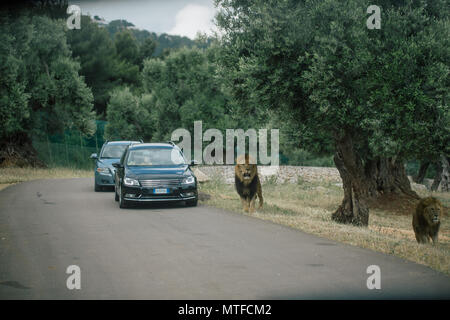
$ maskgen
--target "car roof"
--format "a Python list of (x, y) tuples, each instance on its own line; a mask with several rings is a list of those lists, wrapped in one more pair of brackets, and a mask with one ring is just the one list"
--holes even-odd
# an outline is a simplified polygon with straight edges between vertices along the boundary
[(130, 149), (138, 149), (155, 148), (172, 148), (176, 147), (172, 144), (168, 143), (138, 143), (140, 144), (132, 145), (131, 144)]
[(129, 144), (136, 143), (142, 143), (139, 141), (110, 141), (106, 142), (106, 144), (117, 145)]

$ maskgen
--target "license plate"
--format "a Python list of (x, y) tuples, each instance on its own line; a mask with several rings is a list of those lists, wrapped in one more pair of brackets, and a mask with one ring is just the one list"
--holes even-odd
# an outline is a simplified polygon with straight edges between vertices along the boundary
[(169, 189), (165, 188), (157, 188), (153, 190), (153, 193), (156, 194), (167, 194), (169, 193)]

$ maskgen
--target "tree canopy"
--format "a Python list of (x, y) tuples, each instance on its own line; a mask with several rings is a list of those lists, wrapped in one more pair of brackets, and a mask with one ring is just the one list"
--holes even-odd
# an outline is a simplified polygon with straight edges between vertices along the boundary
[[(223, 57), (220, 61), (226, 81), (233, 90), (233, 96), (250, 114), (258, 108), (289, 113), (289, 124), (299, 131), (302, 144), (308, 146), (311, 137), (319, 137), (323, 141), (334, 141), (335, 161), (343, 179), (346, 195), (340, 211), (335, 215), (339, 221), (366, 225), (368, 221), (368, 210), (363, 198), (393, 192), (414, 195), (404, 172), (403, 161), (409, 157), (435, 157), (448, 151), (449, 132), (448, 123), (448, 63), (449, 59), (448, 32), (449, 26), (448, 15), (441, 14), (446, 10), (445, 1), (437, 1), (431, 9), (423, 2), (406, 1), (403, 5), (393, 1), (383, 1), (381, 29), (370, 30), (365, 26), (367, 1), (357, 0), (338, 2), (329, 0), (319, 1), (256, 1), (248, 2), (225, 0), (217, 2), (221, 9), (216, 20), (223, 33), (222, 41)], [(360, 208), (353, 208), (354, 200), (361, 204)]]
[[(0, 75), (1, 90), (0, 111), (3, 124), (0, 130), (0, 140), (2, 144), (2, 162), (9, 158), (11, 153), (22, 145), (29, 144), (31, 135), (43, 135), (60, 131), (64, 128), (75, 128), (84, 134), (89, 135), (95, 133), (92, 91), (86, 86), (83, 78), (79, 74), (80, 66), (78, 62), (74, 61), (66, 41), (65, 25), (64, 21), (52, 19), (44, 15), (32, 15), (30, 11), (24, 10), (19, 14), (6, 11), (0, 12), (0, 35), (2, 39), (0, 47), (0, 59), (2, 71)], [(26, 162), (28, 157), (23, 157), (22, 161)]]

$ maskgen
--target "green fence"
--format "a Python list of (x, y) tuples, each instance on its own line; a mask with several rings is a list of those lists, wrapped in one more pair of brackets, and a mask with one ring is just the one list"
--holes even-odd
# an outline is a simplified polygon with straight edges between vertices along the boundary
[[(80, 169), (93, 169), (94, 165), (94, 161), (89, 157), (93, 153), (98, 153), (104, 142), (104, 129), (107, 122), (98, 120), (96, 123), (97, 129), (95, 134), (91, 137), (84, 137), (79, 131), (71, 130), (66, 130), (63, 134), (47, 135), (43, 138), (33, 140), (33, 145), (41, 160), (50, 167), (64, 167)], [(334, 167), (333, 156), (318, 157), (302, 149), (288, 149), (286, 153), (280, 150), (280, 164), (285, 165), (319, 166)], [(407, 174), (412, 175), (417, 174), (420, 163), (417, 161), (408, 161), (406, 166)], [(429, 167), (426, 178), (434, 178), (435, 169), (433, 165)]]
[(98, 153), (104, 142), (104, 127), (106, 123), (105, 121), (96, 121), (97, 127), (96, 133), (91, 137), (83, 136), (79, 131), (71, 130), (65, 130), (64, 133), (52, 135), (47, 135), (43, 138), (33, 140), (33, 145), (38, 154), (39, 158), (49, 167), (64, 167), (80, 169), (93, 169), (94, 165), (94, 161), (89, 157), (93, 153)]
[(74, 145), (55, 143), (40, 142), (36, 141), (33, 144), (38, 153), (40, 159), (49, 167), (67, 167), (81, 169), (89, 169), (93, 168), (93, 161), (89, 158), (90, 154), (97, 152), (96, 148), (80, 146), (81, 145)]

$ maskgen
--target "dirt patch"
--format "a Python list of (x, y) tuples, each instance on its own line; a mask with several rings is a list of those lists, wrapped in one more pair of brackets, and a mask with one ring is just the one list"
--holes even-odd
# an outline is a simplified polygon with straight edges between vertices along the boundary
[[(412, 215), (415, 210), (418, 203), (420, 199), (415, 199), (407, 196), (403, 196), (399, 195), (390, 194), (388, 195), (380, 195), (377, 199), (369, 201), (369, 205), (370, 209), (385, 211), (393, 213), (400, 215)], [(444, 206), (444, 210), (443, 215), (447, 217), (450, 213), (450, 209)]]
[(212, 197), (209, 194), (201, 192), (199, 192), (198, 195), (198, 200), (202, 201), (206, 201), (210, 199)]
[(411, 215), (415, 210), (419, 200), (411, 197), (398, 195), (389, 194), (387, 195), (382, 195), (373, 200), (369, 200), (369, 208), (372, 209), (384, 211), (388, 211), (394, 213), (402, 215)]
[(7, 187), (13, 184), (11, 183), (12, 184), (9, 183), (7, 184), (0, 184), (0, 190), (2, 190)]

